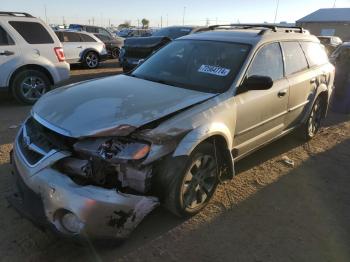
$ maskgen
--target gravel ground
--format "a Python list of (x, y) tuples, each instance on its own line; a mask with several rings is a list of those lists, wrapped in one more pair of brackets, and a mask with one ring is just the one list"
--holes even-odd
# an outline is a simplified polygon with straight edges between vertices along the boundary
[[(315, 261), (350, 261), (350, 139), (350, 117), (330, 113), (319, 135), (309, 143), (303, 143), (292, 134), (273, 143), (239, 162), (236, 166), (237, 176), (232, 180), (220, 186), (213, 200), (203, 212), (188, 220), (178, 219), (161, 208), (156, 209), (140, 225), (127, 241), (117, 246), (99, 243), (85, 246), (59, 239), (49, 232), (42, 232), (20, 216), (10, 207), (5, 199), (10, 187), (10, 170), (8, 154), (19, 125), (28, 113), (31, 107), (19, 105), (8, 97), (1, 95), (0, 100), (0, 261), (113, 261), (117, 260), (130, 261)], [(109, 61), (98, 70), (87, 70), (77, 67), (73, 67), (71, 82), (119, 73), (116, 61)], [(282, 156), (287, 156), (295, 162), (294, 168), (287, 165), (282, 161)]]

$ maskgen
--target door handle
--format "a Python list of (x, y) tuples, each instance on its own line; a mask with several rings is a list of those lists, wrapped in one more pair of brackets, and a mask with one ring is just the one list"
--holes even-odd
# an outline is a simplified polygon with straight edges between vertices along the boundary
[(83, 47), (81, 46), (77, 47), (77, 48), (81, 49)]
[(7, 51), (0, 51), (0, 55), (5, 56), (10, 56), (16, 54), (13, 52), (9, 51), (5, 50)]
[(280, 90), (278, 93), (278, 97), (284, 97), (287, 93), (287, 89), (283, 89), (285, 90)]

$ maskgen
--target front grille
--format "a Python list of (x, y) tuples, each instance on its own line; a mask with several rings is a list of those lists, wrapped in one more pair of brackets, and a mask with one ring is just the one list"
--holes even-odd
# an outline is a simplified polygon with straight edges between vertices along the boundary
[(38, 153), (32, 150), (30, 150), (28, 146), (25, 142), (23, 136), (23, 131), (22, 131), (18, 138), (18, 144), (21, 151), (23, 155), (29, 164), (33, 165), (40, 161), (44, 156), (44, 155)]
[(24, 124), (23, 128), (18, 138), (18, 144), (21, 151), (23, 155), (29, 164), (33, 165), (39, 162), (43, 158), (52, 150), (68, 150), (74, 142), (74, 139), (64, 136), (49, 129), (42, 125), (33, 118), (29, 118)]

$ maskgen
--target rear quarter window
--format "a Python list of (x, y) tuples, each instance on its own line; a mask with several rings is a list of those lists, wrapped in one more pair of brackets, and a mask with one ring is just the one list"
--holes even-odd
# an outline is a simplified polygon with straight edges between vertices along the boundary
[(302, 42), (301, 45), (304, 51), (310, 66), (310, 67), (315, 66), (317, 66), (325, 64), (329, 62), (328, 57), (326, 53), (324, 48), (318, 43), (310, 42)]
[(80, 34), (80, 36), (83, 42), (95, 42), (97, 41), (88, 35), (84, 34)]
[(35, 22), (14, 21), (10, 21), (9, 23), (24, 39), (27, 43), (32, 44), (50, 44), (54, 43), (54, 41), (49, 33), (42, 24)]

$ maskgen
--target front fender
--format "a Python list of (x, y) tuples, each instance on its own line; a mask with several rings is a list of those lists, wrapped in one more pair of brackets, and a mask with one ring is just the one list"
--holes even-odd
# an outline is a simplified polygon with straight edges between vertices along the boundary
[(224, 138), (229, 149), (231, 149), (233, 144), (233, 134), (227, 126), (223, 123), (217, 122), (213, 122), (197, 128), (188, 133), (180, 142), (177, 147), (173, 154), (173, 157), (185, 155), (190, 155), (194, 149), (198, 145), (205, 140), (210, 137), (218, 135)]

